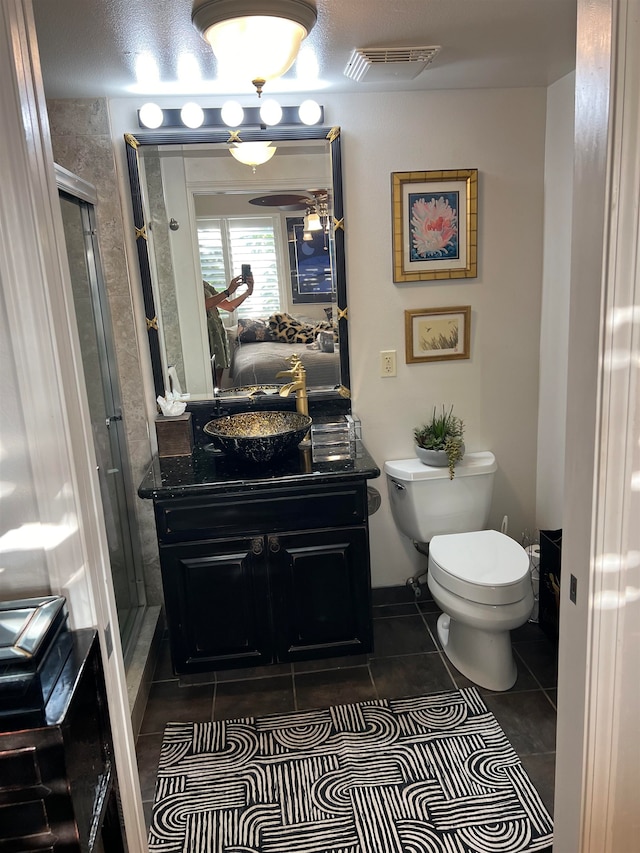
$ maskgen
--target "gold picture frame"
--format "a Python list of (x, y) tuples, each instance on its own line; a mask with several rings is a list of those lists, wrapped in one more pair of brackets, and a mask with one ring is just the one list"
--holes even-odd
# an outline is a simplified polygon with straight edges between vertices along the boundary
[(452, 307), (417, 309), (405, 310), (405, 332), (406, 364), (470, 358), (471, 306)]
[(393, 280), (397, 283), (477, 277), (477, 229), (478, 169), (461, 169), (418, 172), (392, 172), (393, 264)]

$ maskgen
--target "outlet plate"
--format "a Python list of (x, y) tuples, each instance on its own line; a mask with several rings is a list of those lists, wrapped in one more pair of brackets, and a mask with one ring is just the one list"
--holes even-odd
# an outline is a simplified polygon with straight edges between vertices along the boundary
[(396, 350), (380, 351), (380, 376), (384, 378), (389, 377), (394, 377), (397, 375), (396, 368)]

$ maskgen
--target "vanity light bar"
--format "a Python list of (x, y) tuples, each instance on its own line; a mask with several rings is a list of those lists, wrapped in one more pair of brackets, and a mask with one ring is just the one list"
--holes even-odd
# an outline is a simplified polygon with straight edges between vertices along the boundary
[[(202, 108), (203, 120), (197, 129), (227, 129), (228, 125), (222, 120), (222, 108)], [(182, 109), (162, 109), (162, 119), (161, 123), (153, 125), (153, 129), (159, 128), (168, 129), (188, 128), (181, 117)], [(303, 127), (309, 124), (300, 118), (299, 107), (295, 106), (282, 107), (282, 117), (278, 125)], [(261, 118), (259, 107), (243, 107), (244, 117), (239, 127), (254, 127), (263, 129), (267, 126)], [(147, 128), (151, 127), (143, 120), (145, 116), (141, 108), (137, 112), (139, 128)], [(317, 120), (313, 123), (320, 126), (324, 120), (324, 107), (318, 105)]]

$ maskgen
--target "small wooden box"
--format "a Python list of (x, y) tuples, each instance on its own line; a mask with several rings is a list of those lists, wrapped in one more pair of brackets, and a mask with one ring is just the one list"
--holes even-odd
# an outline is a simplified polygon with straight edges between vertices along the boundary
[(170, 417), (158, 415), (155, 420), (159, 457), (187, 456), (192, 454), (193, 443), (192, 417), (191, 412), (186, 412), (181, 415)]

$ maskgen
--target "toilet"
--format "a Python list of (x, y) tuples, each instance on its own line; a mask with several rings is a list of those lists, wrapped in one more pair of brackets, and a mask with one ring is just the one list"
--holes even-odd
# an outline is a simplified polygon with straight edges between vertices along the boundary
[(532, 612), (534, 601), (529, 571), (529, 560), (524, 548), (503, 533), (485, 529), (488, 522), (496, 464), (495, 455), (486, 451), (467, 454), (456, 466), (454, 479), (450, 480), (448, 469), (425, 465), (416, 458), (388, 461), (384, 465), (394, 521), (401, 532), (428, 553), (428, 586), (435, 601), (442, 611), (437, 624), (438, 637), (447, 656), (458, 670), (477, 685), (496, 691), (508, 690), (515, 683), (517, 672), (512, 650), (510, 631), (524, 624)]

